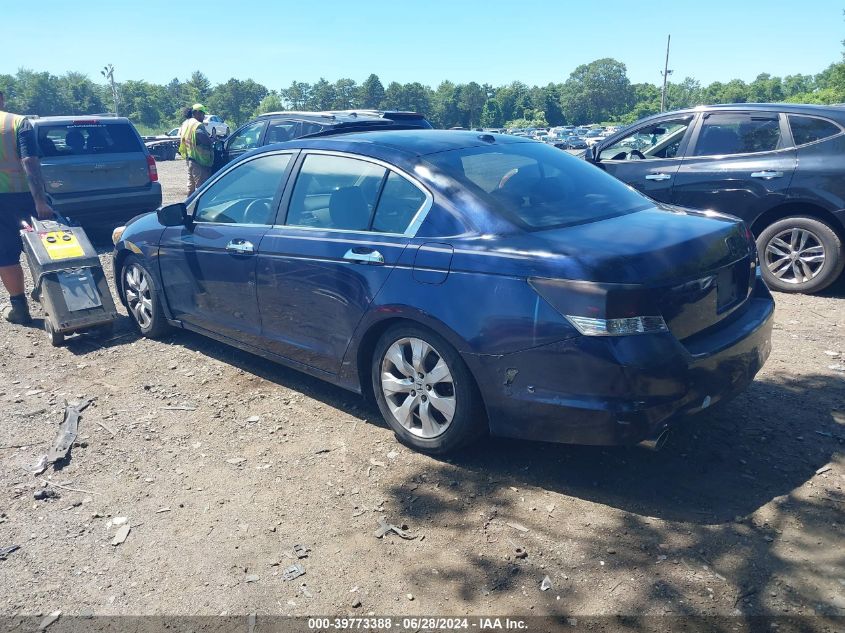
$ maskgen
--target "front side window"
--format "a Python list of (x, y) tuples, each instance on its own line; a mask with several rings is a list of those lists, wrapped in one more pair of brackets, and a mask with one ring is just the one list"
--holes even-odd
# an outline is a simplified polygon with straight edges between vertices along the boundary
[(273, 222), (274, 211), (273, 202), (291, 158), (291, 154), (273, 154), (259, 157), (236, 166), (211, 185), (199, 198), (194, 215), (195, 221), (233, 224), (248, 224), (267, 225)]
[(692, 115), (680, 118), (662, 121), (645, 126), (624, 137), (612, 145), (603, 149), (600, 155), (600, 160), (635, 160), (676, 158), (682, 141), (692, 121)]
[(651, 206), (651, 201), (599, 168), (546, 144), (517, 142), (483, 147), (472, 147), (431, 154), (427, 158), (433, 165), (465, 186), (492, 210), (527, 230), (535, 230), (586, 223), (634, 212)]
[(708, 115), (703, 121), (693, 156), (710, 156), (755, 153), (772, 151), (782, 146), (779, 119), (776, 113), (760, 113), (759, 115), (747, 113), (719, 113)]
[(827, 120), (808, 116), (790, 115), (788, 117), (795, 145), (798, 146), (824, 139), (839, 134), (842, 130), (835, 124)]
[(366, 161), (339, 156), (311, 154), (305, 158), (292, 193), (286, 224), (294, 226), (351, 230), (368, 230), (381, 186), (387, 171), (384, 167)]
[(242, 150), (258, 148), (265, 122), (259, 121), (248, 125), (233, 134), (228, 144), (228, 150)]

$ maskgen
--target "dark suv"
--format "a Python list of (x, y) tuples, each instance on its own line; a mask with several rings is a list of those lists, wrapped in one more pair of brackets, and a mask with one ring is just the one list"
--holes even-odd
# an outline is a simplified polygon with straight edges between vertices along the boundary
[(300, 112), (290, 111), (265, 113), (235, 130), (226, 140), (217, 142), (215, 146), (215, 170), (246, 152), (260, 146), (287, 141), (306, 136), (346, 132), (383, 130), (388, 129), (431, 128), (431, 124), (420, 114), (413, 112), (367, 110), (343, 111)]
[(699, 107), (657, 115), (641, 120), (588, 149), (586, 159), (655, 199), (680, 206), (707, 209), (736, 215), (746, 221), (756, 238), (764, 279), (771, 288), (781, 291), (813, 293), (821, 290), (837, 280), (845, 265), (845, 107), (780, 104), (736, 104)]

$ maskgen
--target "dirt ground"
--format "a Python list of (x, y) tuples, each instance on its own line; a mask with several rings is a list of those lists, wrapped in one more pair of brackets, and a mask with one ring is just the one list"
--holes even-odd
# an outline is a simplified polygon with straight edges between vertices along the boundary
[[(177, 332), (162, 342), (137, 338), (124, 315), (108, 343), (84, 335), (55, 350), (40, 329), (0, 324), (0, 547), (20, 545), (0, 563), (0, 614), (220, 614), (568, 614), (845, 614), (845, 280), (831, 291), (816, 297), (778, 295), (772, 357), (749, 390), (733, 401), (681, 424), (662, 453), (633, 448), (601, 449), (490, 439), (455, 457), (443, 460), (415, 453), (397, 443), (374, 407), (355, 395), (191, 333)], [(28, 471), (53, 441), (65, 400), (97, 398), (85, 413), (69, 460), (37, 477)], [(179, 199), (184, 187), (184, 163), (164, 162), (158, 165), (168, 201)], [(374, 535), (381, 518), (408, 529), (414, 539)], [(293, 580), (283, 580), (283, 570), (298, 561), (307, 573)], [(123, 544), (111, 544), (123, 519), (132, 529)], [(60, 497), (36, 501), (34, 492), (53, 490)], [(310, 549), (300, 561), (291, 550), (298, 543)], [(552, 588), (540, 590), (547, 575)]]

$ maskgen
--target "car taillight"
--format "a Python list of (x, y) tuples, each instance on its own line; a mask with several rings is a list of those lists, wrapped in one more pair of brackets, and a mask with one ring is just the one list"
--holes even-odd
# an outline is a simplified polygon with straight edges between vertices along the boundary
[(660, 312), (658, 298), (654, 290), (631, 284), (610, 284), (542, 278), (530, 278), (528, 282), (534, 290), (572, 324), (584, 336), (617, 336), (665, 332), (669, 330)]
[(148, 170), (150, 181), (154, 182), (158, 181), (158, 177), (157, 168), (155, 160), (151, 155), (147, 155), (146, 159), (147, 159)]

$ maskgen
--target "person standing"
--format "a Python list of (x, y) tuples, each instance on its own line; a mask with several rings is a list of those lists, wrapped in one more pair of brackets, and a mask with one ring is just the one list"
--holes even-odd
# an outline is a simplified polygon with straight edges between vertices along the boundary
[(2, 311), (4, 318), (13, 324), (28, 324), (32, 321), (25, 292), (24, 276), (20, 261), (22, 246), (20, 235), (21, 222), (36, 213), (39, 219), (54, 218), (54, 212), (47, 199), (41, 167), (36, 145), (35, 132), (27, 118), (5, 111), (5, 95), (0, 90), (0, 278), (10, 297), (11, 306)]
[(204, 105), (197, 103), (191, 107), (191, 117), (184, 122), (180, 128), (180, 140), (179, 153), (186, 159), (188, 176), (187, 183), (188, 197), (210, 177), (214, 154), (211, 138), (202, 124), (206, 115), (206, 109)]

